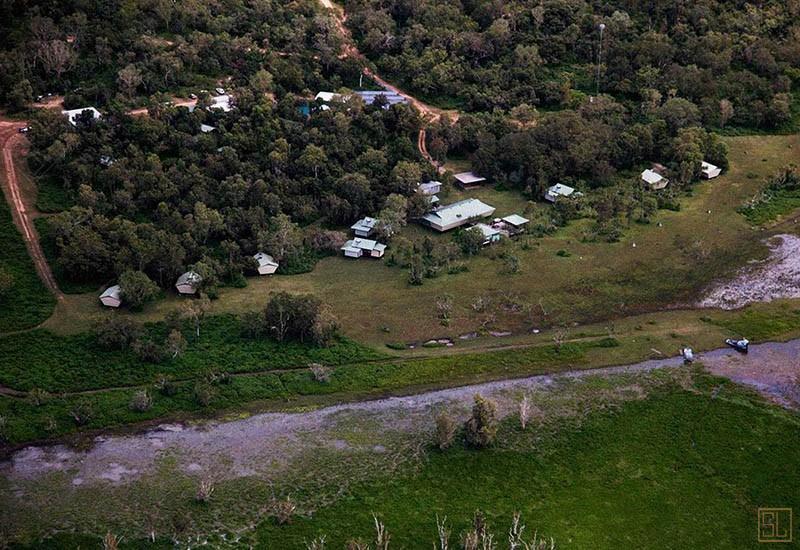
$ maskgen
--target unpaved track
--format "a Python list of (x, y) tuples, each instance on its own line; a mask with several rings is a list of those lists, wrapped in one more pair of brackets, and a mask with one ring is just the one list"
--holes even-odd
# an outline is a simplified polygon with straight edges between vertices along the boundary
[[(187, 475), (210, 476), (218, 480), (273, 473), (278, 465), (285, 465), (304, 453), (315, 448), (348, 446), (341, 438), (341, 426), (371, 423), (375, 434), (428, 432), (432, 427), (432, 411), (444, 406), (462, 416), (468, 413), (472, 396), (478, 393), (498, 401), (500, 414), (512, 414), (521, 393), (562, 390), (564, 381), (579, 381), (585, 378), (643, 374), (659, 369), (681, 367), (682, 358), (672, 357), (629, 365), (534, 376), (452, 388), (413, 395), (342, 404), (311, 411), (292, 413), (265, 413), (234, 421), (214, 421), (194, 426), (166, 425), (136, 435), (97, 437), (89, 450), (74, 450), (62, 445), (24, 448), (14, 453), (9, 460), (0, 464), (0, 475), (11, 481), (34, 480), (55, 472), (62, 472), (70, 476), (70, 485), (130, 483), (152, 472), (161, 457), (170, 456), (176, 461), (176, 468)], [(700, 355), (700, 361), (710, 364), (712, 371), (757, 389), (779, 403), (787, 404), (777, 393), (783, 387), (780, 380), (800, 374), (800, 339), (784, 343), (769, 343), (751, 346), (750, 355), (740, 355), (727, 347)], [(765, 360), (782, 367), (779, 373), (772, 369), (763, 381), (758, 370)], [(370, 452), (382, 452), (383, 435), (369, 441)]]
[[(351, 34), (345, 23), (347, 17), (343, 7), (335, 5), (331, 0), (319, 0), (321, 5), (331, 12), (334, 23), (344, 42), (340, 58), (352, 57), (361, 61), (364, 65), (362, 72), (385, 89), (403, 97), (415, 108), (419, 111), (423, 118), (425, 123), (435, 123), (441, 120), (443, 116), (447, 117), (452, 125), (459, 119), (459, 112), (455, 110), (444, 110), (429, 105), (387, 81), (366, 66), (366, 57), (359, 51)], [(418, 140), (418, 150), (423, 157), (442, 174), (445, 170), (436, 163), (427, 150), (426, 143), (426, 130), (423, 124), (419, 131)]]
[(12, 210), (12, 216), (23, 237), (30, 256), (40, 277), (46, 286), (59, 300), (63, 300), (64, 297), (58, 286), (42, 251), (36, 231), (21, 195), (13, 157), (13, 148), (19, 143), (21, 136), (18, 130), (27, 124), (24, 122), (0, 121), (0, 147), (2, 147), (3, 163), (3, 191)]

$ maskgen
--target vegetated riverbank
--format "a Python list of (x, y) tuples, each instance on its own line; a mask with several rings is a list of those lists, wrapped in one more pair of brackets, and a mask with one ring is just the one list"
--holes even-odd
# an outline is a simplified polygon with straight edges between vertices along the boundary
[[(347, 495), (361, 490), (362, 484), (399, 476), (413, 476), (426, 470), (433, 459), (439, 469), (445, 467), (429, 449), (435, 412), (446, 410), (460, 423), (466, 416), (475, 392), (497, 400), (500, 418), (507, 418), (503, 431), (517, 434), (499, 446), (507, 451), (537, 453), (563, 435), (568, 436), (595, 413), (617, 411), (628, 402), (666, 394), (671, 400), (681, 393), (702, 394), (717, 385), (726, 386), (724, 397), (748, 395), (730, 384), (683, 367), (678, 357), (626, 366), (530, 377), (448, 389), (400, 398), (392, 398), (291, 413), (266, 413), (236, 420), (190, 425), (165, 425), (140, 435), (99, 437), (86, 449), (73, 449), (63, 446), (25, 448), (1, 466), (4, 506), (20, 518), (12, 538), (38, 536), (69, 526), (99, 534), (109, 527), (140, 538), (146, 535), (140, 526), (152, 522), (155, 534), (187, 541), (198, 532), (222, 544), (220, 537), (243, 542), (254, 525), (269, 515), (267, 503), (274, 497), (293, 496), (302, 515), (312, 517), (345, 499), (362, 514), (372, 501), (353, 503)], [(800, 368), (794, 360), (800, 350), (800, 339), (786, 343), (753, 346), (750, 355), (739, 357), (737, 370), (752, 370), (768, 356), (772, 364), (786, 363), (785, 375)], [(328, 519), (319, 525), (305, 518), (286, 540), (282, 531), (264, 524), (261, 542), (303, 549), (297, 531), (305, 537), (326, 528), (342, 534)], [(514, 415), (522, 395), (531, 397), (534, 430), (520, 436)], [(191, 502), (199, 480), (209, 480), (219, 489), (209, 507)], [(737, 355), (728, 349), (703, 354), (702, 360), (716, 368)], [(175, 509), (184, 515), (186, 533), (176, 529)], [(397, 516), (392, 509), (377, 508), (373, 510)], [(74, 516), (75, 507), (84, 509), (85, 517)], [(766, 388), (752, 380), (742, 379), (760, 390)], [(456, 462), (476, 459), (460, 456)]]

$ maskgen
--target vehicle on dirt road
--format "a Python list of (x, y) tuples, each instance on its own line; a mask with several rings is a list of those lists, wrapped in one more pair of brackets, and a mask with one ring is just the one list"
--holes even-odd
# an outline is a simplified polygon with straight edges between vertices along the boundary
[(30, 129), (30, 127), (26, 126), (24, 127), (20, 127), (18, 130), (19, 133), (28, 133)]
[(738, 340), (729, 338), (725, 340), (725, 343), (737, 351), (741, 353), (747, 353), (749, 346), (749, 341), (746, 339), (742, 339)]

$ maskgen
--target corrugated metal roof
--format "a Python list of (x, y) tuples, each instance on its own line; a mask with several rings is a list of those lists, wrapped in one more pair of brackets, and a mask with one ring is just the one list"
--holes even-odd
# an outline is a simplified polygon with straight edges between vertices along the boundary
[(492, 214), (496, 208), (486, 204), (479, 200), (474, 198), (470, 198), (440, 208), (433, 212), (427, 214), (422, 218), (429, 222), (438, 225), (446, 226), (459, 221), (475, 218), (485, 217)]

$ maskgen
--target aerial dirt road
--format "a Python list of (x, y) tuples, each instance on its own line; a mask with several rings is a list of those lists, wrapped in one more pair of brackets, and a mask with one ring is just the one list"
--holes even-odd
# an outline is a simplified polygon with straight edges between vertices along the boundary
[(47, 287), (59, 300), (63, 300), (63, 294), (59, 289), (39, 243), (39, 239), (31, 218), (28, 213), (20, 192), (19, 184), (13, 158), (13, 148), (22, 140), (18, 129), (25, 126), (26, 122), (15, 122), (0, 120), (0, 145), (2, 149), (3, 163), (3, 190), (12, 211), (12, 216), (23, 237), (30, 256), (41, 279)]

